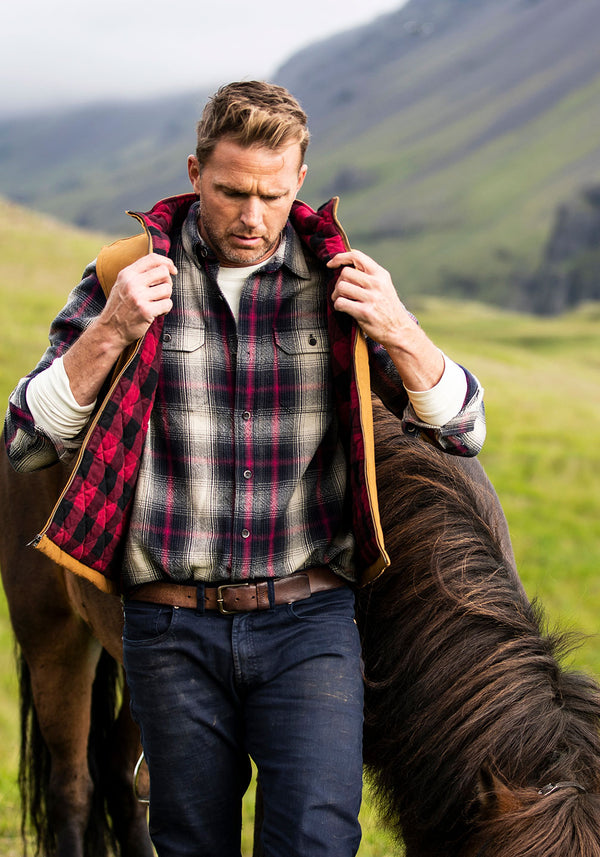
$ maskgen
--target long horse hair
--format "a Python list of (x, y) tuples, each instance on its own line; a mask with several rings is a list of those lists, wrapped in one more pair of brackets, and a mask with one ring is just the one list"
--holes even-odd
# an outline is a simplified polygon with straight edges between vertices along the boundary
[(487, 514), (479, 487), (467, 476), (462, 462), (402, 433), (398, 421), (376, 409), (378, 498), (391, 567), (379, 580), (359, 593), (358, 604), (366, 672), (365, 761), (385, 818), (403, 839), (408, 857), (595, 857), (600, 854), (600, 688), (590, 677), (560, 667), (575, 641), (570, 635), (548, 633), (541, 606), (529, 602)]
[[(43, 738), (33, 701), (29, 668), (21, 652), (17, 650), (16, 657), (20, 694), (21, 745), (18, 782), (21, 801), (21, 831), (25, 852), (28, 831), (32, 831), (35, 855), (49, 855), (55, 853), (56, 839), (52, 823), (52, 810), (48, 802), (50, 773), (50, 754)], [(106, 857), (117, 852), (117, 843), (107, 811), (107, 767), (110, 757), (110, 743), (121, 676), (120, 668), (107, 652), (102, 651), (93, 686), (90, 737), (88, 747), (88, 762), (93, 784), (92, 804), (84, 841), (84, 857)]]
[(30, 825), (34, 833), (36, 853), (51, 853), (54, 844), (47, 822), (47, 815), (45, 797), (50, 776), (50, 756), (40, 730), (34, 706), (29, 667), (22, 653), (17, 649), (16, 660), (20, 702), (20, 749), (18, 783), (21, 801), (21, 832), (23, 844), (26, 853), (27, 833)]

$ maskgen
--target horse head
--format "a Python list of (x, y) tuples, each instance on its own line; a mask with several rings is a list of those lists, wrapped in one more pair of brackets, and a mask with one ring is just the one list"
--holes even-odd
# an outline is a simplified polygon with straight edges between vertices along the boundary
[(578, 782), (569, 780), (549, 783), (538, 789), (531, 787), (516, 789), (497, 776), (487, 774), (480, 785), (480, 802), (479, 819), (475, 831), (463, 849), (463, 857), (597, 857), (599, 851), (600, 795), (589, 791)]

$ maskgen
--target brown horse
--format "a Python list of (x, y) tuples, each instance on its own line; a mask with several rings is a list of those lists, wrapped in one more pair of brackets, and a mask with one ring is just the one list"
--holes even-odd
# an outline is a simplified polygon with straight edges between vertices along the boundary
[(126, 857), (150, 857), (153, 853), (147, 829), (145, 806), (136, 800), (132, 786), (134, 766), (140, 752), (139, 733), (130, 716), (127, 689), (122, 681), (121, 654), (122, 611), (119, 599), (101, 593), (91, 585), (69, 573), (26, 545), (45, 523), (68, 473), (60, 464), (34, 474), (15, 474), (0, 443), (0, 506), (3, 517), (0, 544), (0, 569), (18, 649), (21, 703), (21, 732), (20, 783), (23, 836), (29, 824), (34, 830), (36, 853), (61, 857), (104, 857), (111, 851)]
[(600, 687), (589, 677), (561, 668), (560, 660), (570, 640), (545, 633), (541, 609), (526, 598), (494, 514), (490, 517), (489, 491), (482, 499), (479, 480), (470, 478), (469, 466), (401, 434), (398, 421), (377, 411), (377, 472), (383, 523), (392, 566), (388, 573), (359, 594), (360, 624), (363, 636), (367, 689), (364, 755), (386, 818), (404, 840), (407, 857), (596, 857), (600, 852)]
[[(594, 857), (600, 854), (599, 744), (600, 698), (598, 687), (589, 679), (562, 671), (555, 657), (561, 641), (543, 635), (539, 610), (529, 603), (517, 575), (505, 519), (493, 489), (477, 460), (452, 458), (401, 434), (398, 422), (378, 408), (376, 420), (380, 505), (393, 567), (386, 576), (358, 594), (359, 621), (363, 635), (367, 683), (365, 757), (388, 821), (405, 840), (408, 857)], [(128, 714), (126, 688), (118, 717), (109, 703), (109, 744), (101, 744), (93, 727), (92, 682), (101, 682), (103, 663), (120, 661), (121, 611), (117, 600), (101, 594), (24, 547), (41, 526), (66, 474), (59, 467), (28, 476), (13, 475), (3, 454), (0, 463), (0, 496), (7, 524), (0, 542), (0, 562), (15, 631), (22, 650), (25, 736), (36, 736), (36, 721), (50, 751), (51, 773), (45, 784), (39, 782), (40, 764), (28, 773), (32, 752), (21, 754), (24, 808), (33, 818), (41, 853), (50, 854), (55, 840), (58, 857), (105, 854), (108, 839), (91, 807), (90, 791), (112, 816), (111, 830), (124, 855), (151, 855), (142, 808), (132, 800), (131, 777), (139, 739)], [(117, 776), (106, 792), (94, 784), (86, 752), (101, 745), (100, 755)], [(29, 676), (38, 718), (30, 708)], [(254, 855), (262, 853), (257, 837)], [(82, 845), (86, 825), (88, 846)]]

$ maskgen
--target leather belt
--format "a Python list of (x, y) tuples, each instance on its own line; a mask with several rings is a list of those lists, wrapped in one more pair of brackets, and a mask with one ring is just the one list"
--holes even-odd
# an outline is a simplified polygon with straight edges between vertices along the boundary
[(291, 603), (308, 598), (315, 593), (333, 589), (346, 585), (345, 581), (335, 574), (327, 567), (314, 567), (283, 578), (267, 581), (227, 584), (216, 586), (191, 586), (161, 582), (145, 583), (126, 594), (126, 599), (162, 604), (177, 607), (198, 608), (198, 593), (204, 590), (204, 609), (217, 610), (223, 614), (227, 614), (268, 609), (273, 606)]

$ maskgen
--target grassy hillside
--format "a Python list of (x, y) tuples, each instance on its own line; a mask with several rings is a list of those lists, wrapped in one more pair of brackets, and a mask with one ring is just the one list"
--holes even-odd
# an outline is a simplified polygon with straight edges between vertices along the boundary
[[(437, 342), (475, 371), (485, 387), (488, 433), (481, 459), (498, 492), (508, 518), (520, 573), (530, 596), (539, 595), (552, 617), (591, 635), (598, 635), (600, 610), (600, 486), (600, 343), (597, 333), (600, 320), (600, 304), (588, 305), (569, 315), (543, 320), (473, 305), (428, 301), (416, 310), (423, 324)], [(600, 637), (593, 636), (582, 647), (580, 663), (600, 677)]]
[[(487, 389), (488, 437), (482, 458), (507, 512), (520, 572), (530, 595), (540, 595), (552, 620), (591, 634), (575, 657), (578, 665), (600, 676), (600, 640), (597, 636), (600, 611), (600, 491), (596, 483), (600, 467), (600, 344), (597, 333), (600, 316), (600, 306), (592, 305), (558, 319), (541, 320), (471, 304), (425, 299), (410, 303), (427, 331), (451, 355), (474, 370)], [(45, 346), (48, 322), (104, 239), (70, 229), (10, 205), (0, 204), (0, 293), (5, 321), (0, 348), (0, 398), (4, 404), (16, 379), (31, 367)], [(0, 748), (0, 853), (9, 857), (21, 854), (17, 844), (18, 816), (15, 781), (17, 718), (11, 635), (4, 602), (0, 597)], [(365, 836), (360, 857), (383, 857), (392, 851), (368, 802), (364, 811)]]
[[(48, 327), (57, 309), (62, 306), (70, 289), (78, 280), (85, 263), (94, 257), (100, 244), (105, 241), (0, 200), (0, 303), (2, 307), (3, 335), (0, 340), (0, 400), (3, 415), (9, 393), (18, 378), (30, 369), (46, 346)], [(17, 689), (14, 669), (12, 635), (2, 592), (0, 596), (0, 748), (0, 854), (12, 857), (21, 853), (16, 839), (19, 828), (19, 813), (15, 780), (18, 761), (17, 728)]]
[(19, 374), (28, 371), (46, 346), (49, 323), (65, 301), (70, 290), (79, 280), (86, 263), (94, 258), (100, 246), (110, 240), (105, 237), (95, 236), (46, 217), (32, 213), (16, 205), (0, 199), (0, 299), (5, 323), (0, 345), (0, 390), (4, 401)]

